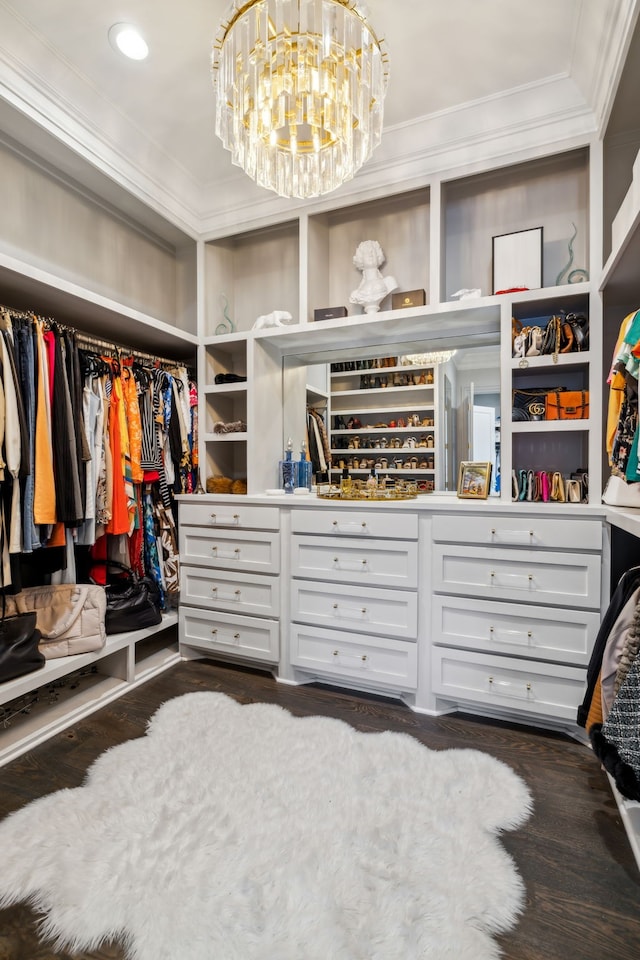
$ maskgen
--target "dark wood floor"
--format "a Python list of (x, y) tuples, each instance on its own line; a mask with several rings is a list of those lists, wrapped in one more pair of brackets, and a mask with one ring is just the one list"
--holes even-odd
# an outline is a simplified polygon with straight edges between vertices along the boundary
[[(640, 876), (605, 777), (589, 750), (567, 737), (460, 715), (434, 719), (415, 714), (396, 701), (319, 686), (295, 687), (277, 684), (269, 674), (203, 661), (180, 664), (0, 770), (0, 817), (53, 790), (80, 785), (89, 764), (107, 747), (144, 734), (146, 721), (163, 701), (180, 694), (204, 689), (224, 692), (242, 702), (261, 701), (277, 703), (298, 715), (323, 715), (341, 718), (362, 731), (392, 730), (409, 733), (433, 749), (464, 747), (483, 750), (506, 762), (527, 781), (534, 795), (535, 814), (521, 830), (503, 835), (503, 842), (515, 859), (527, 887), (527, 908), (514, 932), (500, 940), (506, 960), (634, 960), (640, 959)], [(68, 960), (70, 955), (40, 944), (34, 932), (34, 916), (28, 906), (0, 911), (0, 960)], [(84, 960), (121, 960), (123, 954), (117, 945), (107, 945), (95, 952), (78, 955)]]

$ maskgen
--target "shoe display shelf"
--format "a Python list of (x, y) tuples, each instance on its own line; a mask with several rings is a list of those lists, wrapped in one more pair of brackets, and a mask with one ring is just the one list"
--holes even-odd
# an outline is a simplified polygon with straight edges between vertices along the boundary
[(399, 475), (415, 477), (425, 492), (435, 489), (437, 458), (437, 366), (430, 364), (402, 363), (400, 356), (332, 364), (331, 379), (331, 425), (332, 479), (338, 479), (345, 465), (354, 477), (366, 477), (374, 466), (379, 476), (391, 481)]

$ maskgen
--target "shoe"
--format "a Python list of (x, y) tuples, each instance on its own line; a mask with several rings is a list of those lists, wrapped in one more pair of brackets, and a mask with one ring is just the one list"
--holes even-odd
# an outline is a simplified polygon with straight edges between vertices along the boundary
[(224, 384), (229, 383), (233, 383), (246, 382), (248, 377), (234, 374), (230, 373), (225, 374), (219, 374), (215, 375), (214, 381), (216, 385)]

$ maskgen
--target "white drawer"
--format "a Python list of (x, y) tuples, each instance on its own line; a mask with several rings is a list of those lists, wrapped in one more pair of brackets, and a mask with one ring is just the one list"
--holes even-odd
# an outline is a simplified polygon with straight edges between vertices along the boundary
[(280, 528), (279, 508), (243, 503), (240, 499), (229, 502), (207, 502), (195, 496), (193, 501), (179, 503), (179, 520), (180, 524), (204, 526), (210, 528), (225, 527), (276, 530)]
[(344, 509), (328, 503), (326, 507), (313, 509), (293, 509), (292, 514), (292, 529), (293, 533), (364, 537), (371, 538), (418, 539), (418, 521), (417, 514), (383, 511), (374, 503), (370, 504), (366, 511), (351, 509)]
[(247, 574), (242, 572), (233, 572), (210, 570), (182, 564), (180, 570), (180, 600), (183, 604), (247, 614), (252, 614), (273, 617), (279, 616), (279, 578), (273, 577)]
[(541, 517), (517, 517), (450, 515), (434, 515), (432, 523), (432, 537), (434, 541), (457, 543), (502, 546), (517, 546), (556, 549), (570, 548), (574, 550), (589, 550), (600, 551), (602, 547), (602, 525), (600, 520)]
[(396, 639), (415, 640), (417, 633), (417, 594), (406, 591), (357, 587), (339, 584), (324, 584), (317, 582), (294, 580), (291, 584), (291, 620), (314, 624), (324, 624), (332, 627), (385, 636)]
[(410, 588), (417, 588), (417, 541), (400, 541), (368, 540), (360, 538), (317, 537), (294, 535), (292, 539), (292, 570), (294, 576), (330, 581), (351, 582), (360, 584)]
[(242, 656), (255, 660), (277, 662), (279, 658), (279, 621), (200, 610), (181, 606), (179, 610), (179, 633), (180, 645), (215, 654), (216, 652)]
[(600, 613), (586, 610), (572, 610), (569, 619), (565, 612), (551, 608), (517, 605), (501, 602), (434, 595), (432, 602), (432, 638), (435, 643), (482, 651), (535, 659), (556, 661), (587, 666), (600, 624)]
[(506, 710), (575, 722), (578, 705), (582, 702), (586, 685), (586, 670), (577, 667), (553, 665), (450, 649), (442, 647), (432, 647), (432, 681), (434, 693), (458, 702), (462, 700), (485, 705), (497, 711)]
[(293, 624), (291, 628), (291, 663), (295, 667), (320, 676), (324, 675), (359, 681), (364, 684), (406, 690), (415, 690), (417, 686), (417, 645), (396, 640), (361, 636), (340, 631), (332, 636), (330, 631)]
[(484, 599), (504, 599), (529, 603), (546, 603), (561, 606), (576, 606), (600, 610), (600, 556), (593, 554), (566, 554), (541, 551), (520, 551), (487, 547), (469, 547), (437, 543), (433, 549), (433, 590), (439, 592), (473, 595)]
[(280, 567), (280, 533), (256, 531), (215, 530), (211, 531), (199, 527), (180, 525), (180, 558), (183, 563), (192, 564), (204, 564), (210, 567), (278, 574)]

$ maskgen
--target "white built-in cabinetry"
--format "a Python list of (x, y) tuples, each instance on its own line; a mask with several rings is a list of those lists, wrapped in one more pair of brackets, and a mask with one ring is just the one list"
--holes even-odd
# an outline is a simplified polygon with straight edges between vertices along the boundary
[[(204, 319), (200, 369), (204, 404), (201, 459), (204, 475), (247, 479), (250, 494), (278, 486), (277, 464), (289, 433), (296, 449), (305, 432), (306, 376), (294, 374), (312, 364), (342, 363), (446, 348), (465, 349), (492, 344), (501, 351), (495, 374), (501, 395), (501, 469), (505, 478), (513, 468), (570, 472), (586, 469), (592, 489), (600, 490), (600, 377), (592, 375), (591, 356), (600, 357), (599, 310), (594, 282), (564, 283), (573, 233), (573, 266), (592, 270), (590, 231), (597, 219), (590, 203), (590, 145), (484, 172), (436, 179), (422, 187), (335, 206), (335, 199), (312, 205), (285, 222), (208, 239), (204, 246)], [(542, 322), (562, 311), (587, 313), (591, 320), (591, 349), (588, 353), (530, 359), (525, 366), (511, 357), (512, 316), (525, 323)], [(492, 285), (492, 237), (538, 226), (543, 228), (542, 288), (494, 297)], [(381, 272), (395, 277), (399, 290), (424, 289), (426, 306), (392, 309), (390, 294), (377, 314), (365, 315), (348, 300), (361, 278), (352, 261), (357, 245), (364, 239), (378, 239), (387, 258)], [(385, 370), (388, 388), (360, 389), (360, 375), (371, 372), (366, 368), (347, 378), (338, 370), (331, 378), (331, 414), (338, 415), (359, 410), (375, 423), (401, 417), (409, 406), (437, 407), (439, 393), (401, 397), (390, 392), (392, 370)], [(561, 424), (535, 423), (511, 425), (511, 396), (513, 388), (534, 385), (589, 390), (593, 414), (589, 420)], [(255, 319), (274, 310), (287, 310), (294, 322), (282, 328), (253, 330)], [(434, 439), (435, 467), (420, 467), (423, 456), (412, 469), (441, 488), (439, 440)], [(214, 434), (214, 423), (221, 419), (246, 421), (246, 435)], [(350, 306), (348, 318), (313, 322), (316, 308)], [(247, 375), (246, 385), (222, 388), (214, 383), (220, 371)], [(463, 288), (480, 290), (480, 297), (457, 302), (453, 295)], [(502, 499), (511, 498), (510, 483), (502, 483)], [(453, 393), (449, 404), (460, 408), (461, 398)], [(434, 411), (414, 409), (426, 420)]]
[(535, 516), (469, 516), (437, 514), (432, 521), (432, 565), (433, 575), (431, 672), (433, 692), (439, 697), (470, 705), (475, 710), (497, 713), (516, 710), (526, 716), (574, 724), (586, 683), (586, 669), (601, 619), (602, 575), (602, 522), (597, 519), (556, 518)]
[(343, 683), (413, 695), (417, 686), (418, 585), (420, 576), (418, 558), (418, 518), (416, 513), (333, 509), (329, 505), (321, 505), (319, 509), (292, 510), (291, 561), (289, 662), (299, 680), (307, 681), (318, 678), (331, 678)]
[(180, 551), (180, 651), (183, 657), (218, 655), (276, 664), (279, 658), (280, 578), (280, 516), (277, 507), (250, 505), (241, 499), (213, 502), (199, 498), (180, 503), (179, 543)]

